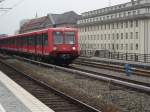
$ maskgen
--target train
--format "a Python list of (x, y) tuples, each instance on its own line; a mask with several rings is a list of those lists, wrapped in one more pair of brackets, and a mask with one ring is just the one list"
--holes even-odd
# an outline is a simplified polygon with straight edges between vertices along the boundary
[(17, 34), (17, 35), (0, 38), (0, 50), (1, 52), (5, 52), (10, 54), (19, 55), (31, 58), (37, 59), (46, 60), (51, 63), (59, 64), (63, 64), (68, 65), (79, 56), (78, 36), (78, 30), (74, 28), (48, 28), (40, 30), (39, 30), (21, 34)]

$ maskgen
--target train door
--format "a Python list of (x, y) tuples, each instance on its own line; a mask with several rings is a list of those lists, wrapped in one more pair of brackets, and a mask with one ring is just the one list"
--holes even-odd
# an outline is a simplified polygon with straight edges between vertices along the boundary
[(27, 54), (28, 50), (28, 39), (26, 35), (24, 38), (24, 45), (25, 51)]
[(35, 49), (35, 53), (37, 56), (37, 35), (34, 35), (34, 49), (35, 47), (34, 51)]
[(37, 40), (36, 49), (38, 55), (42, 55), (43, 53), (43, 35), (42, 34), (38, 34), (37, 36)]
[(21, 37), (18, 37), (18, 49), (20, 53), (21, 51)]
[(48, 34), (47, 33), (43, 33), (43, 55), (48, 55)]

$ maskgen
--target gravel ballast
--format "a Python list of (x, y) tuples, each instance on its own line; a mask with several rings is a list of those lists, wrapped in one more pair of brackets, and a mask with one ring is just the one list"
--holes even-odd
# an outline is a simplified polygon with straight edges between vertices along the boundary
[(103, 82), (98, 80), (92, 79), (74, 74), (68, 73), (53, 69), (39, 66), (40, 65), (35, 65), (17, 60), (13, 59), (8, 59), (7, 62), (18, 68), (20, 70), (32, 76), (45, 82), (71, 96), (98, 109), (102, 110), (104, 112), (150, 112), (150, 96), (143, 93), (139, 93), (135, 91), (130, 90), (121, 87), (115, 86), (110, 83)]

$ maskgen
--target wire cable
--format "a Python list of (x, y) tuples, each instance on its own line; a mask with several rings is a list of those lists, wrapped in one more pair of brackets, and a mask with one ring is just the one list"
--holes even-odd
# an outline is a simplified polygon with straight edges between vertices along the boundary
[(0, 3), (4, 1), (6, 0), (0, 0)]
[[(4, 13), (3, 12), (0, 16), (1, 17), (5, 15), (15, 8), (16, 7), (25, 1), (26, 0), (21, 0), (19, 1), (15, 4), (14, 4), (11, 9), (10, 7), (8, 11), (7, 9)], [(5, 0), (3, 0), (3, 1), (4, 1)]]

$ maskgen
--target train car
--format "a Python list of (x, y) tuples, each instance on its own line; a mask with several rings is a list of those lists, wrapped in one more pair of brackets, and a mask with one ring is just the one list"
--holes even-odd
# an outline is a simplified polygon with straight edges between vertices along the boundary
[(78, 33), (77, 29), (71, 28), (48, 28), (46, 29), (40, 30), (31, 32), (3, 38), (0, 38), (0, 49), (1, 51), (5, 51), (9, 53), (20, 55), (37, 58), (49, 60), (51, 62), (59, 64), (70, 64), (73, 60), (79, 56), (78, 39)]

